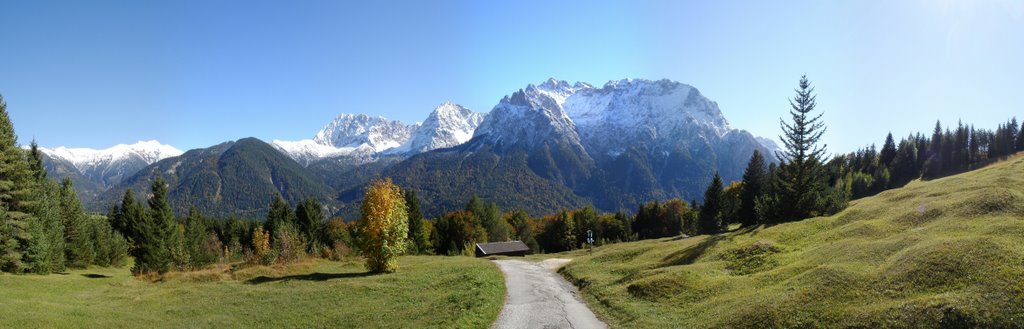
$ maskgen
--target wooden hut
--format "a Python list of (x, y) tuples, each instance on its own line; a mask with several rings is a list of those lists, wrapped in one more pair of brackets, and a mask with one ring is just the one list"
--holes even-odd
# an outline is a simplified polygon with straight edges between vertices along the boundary
[(506, 242), (476, 243), (475, 257), (484, 257), (500, 255), (511, 256), (524, 256), (530, 253), (530, 248), (524, 243), (520, 241), (510, 241)]

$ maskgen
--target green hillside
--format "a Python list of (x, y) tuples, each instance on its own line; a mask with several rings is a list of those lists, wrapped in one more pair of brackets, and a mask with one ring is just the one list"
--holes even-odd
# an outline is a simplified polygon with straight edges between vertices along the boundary
[(979, 170), (926, 182), (915, 181), (905, 187), (855, 201), (840, 214), (769, 227), (762, 227), (716, 235), (641, 241), (598, 247), (592, 256), (579, 257), (561, 271), (579, 286), (591, 307), (613, 327), (645, 328), (658, 327), (724, 327), (757, 328), (830, 327), (834, 328), (921, 327), (1024, 327), (1024, 157), (1018, 156)]
[(132, 277), (127, 268), (95, 268), (41, 276), (0, 274), (0, 328), (366, 328), (481, 328), (489, 326), (496, 318), (505, 296), (501, 272), (488, 260), (463, 257), (406, 256), (399, 259), (400, 270), (394, 274), (368, 275), (359, 257), (345, 262), (310, 260), (284, 267), (252, 267), (224, 273), (212, 269), (196, 272), (172, 273), (166, 282), (151, 283)]

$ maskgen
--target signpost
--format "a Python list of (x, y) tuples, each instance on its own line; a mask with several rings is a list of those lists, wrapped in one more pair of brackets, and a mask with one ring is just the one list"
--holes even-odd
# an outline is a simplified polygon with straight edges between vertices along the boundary
[(588, 229), (587, 233), (588, 235), (587, 241), (589, 244), (589, 254), (592, 255), (593, 249), (593, 243), (594, 241), (593, 236), (593, 231)]

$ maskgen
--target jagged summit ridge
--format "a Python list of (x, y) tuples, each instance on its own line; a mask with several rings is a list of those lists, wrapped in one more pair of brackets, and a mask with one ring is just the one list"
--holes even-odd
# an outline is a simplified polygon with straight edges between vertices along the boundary
[(97, 167), (107, 166), (113, 163), (130, 159), (140, 160), (148, 165), (169, 157), (181, 155), (182, 151), (172, 146), (163, 144), (155, 140), (141, 141), (134, 144), (119, 144), (106, 149), (74, 148), (63, 147), (49, 148), (40, 147), (41, 151), (49, 156), (71, 162), (78, 170), (85, 171)]
[(181, 155), (182, 151), (172, 146), (163, 144), (154, 140), (149, 141), (140, 141), (132, 145), (121, 144), (105, 149), (75, 148), (60, 147), (52, 148), (40, 148), (41, 153), (50, 158), (48, 166), (55, 169), (59, 166), (64, 169), (58, 170), (61, 177), (69, 176), (78, 179), (76, 186), (88, 184), (85, 180), (102, 187), (119, 183), (121, 179), (130, 175), (147, 166), (164, 159)]
[(484, 119), (484, 115), (472, 111), (460, 105), (450, 102), (445, 102), (436, 108), (427, 118), (413, 133), (404, 151), (414, 153), (420, 153), (436, 149), (454, 147), (466, 142), (471, 139), (476, 129)]
[(392, 155), (407, 156), (436, 149), (457, 146), (469, 140), (477, 127), (483, 120), (484, 115), (470, 110), (460, 105), (447, 101), (434, 109), (423, 123), (408, 124), (380, 117), (373, 117), (363, 114), (341, 114), (319, 131), (313, 139), (296, 141), (274, 140), (271, 144), (305, 166), (322, 158), (347, 157), (359, 163), (371, 162), (381, 155)]

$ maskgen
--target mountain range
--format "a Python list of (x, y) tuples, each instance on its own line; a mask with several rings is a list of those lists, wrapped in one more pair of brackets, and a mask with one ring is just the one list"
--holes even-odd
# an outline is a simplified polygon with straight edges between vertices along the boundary
[(632, 210), (642, 201), (677, 197), (698, 201), (712, 174), (718, 170), (726, 181), (739, 179), (752, 151), (759, 150), (774, 162), (775, 143), (731, 127), (716, 103), (706, 98), (695, 87), (669, 80), (626, 79), (608, 82), (602, 87), (551, 79), (505, 95), (488, 113), (477, 113), (450, 101), (439, 105), (422, 122), (410, 124), (362, 114), (341, 114), (308, 140), (267, 142), (249, 138), (185, 152), (155, 142), (121, 145), (102, 151), (63, 148), (43, 149), (51, 175), (72, 177), (92, 210), (101, 211), (117, 200), (126, 188), (144, 192), (155, 175), (163, 175), (170, 185), (172, 206), (181, 213), (190, 205), (219, 216), (263, 217), (272, 197), (279, 193), (293, 203), (310, 196), (319, 199), (335, 214), (350, 216), (357, 211), (363, 188), (374, 177), (391, 177), (402, 187), (416, 189), (429, 216), (459, 208), (473, 195), (494, 201), (507, 210), (517, 208), (538, 215), (590, 203), (605, 211)]

